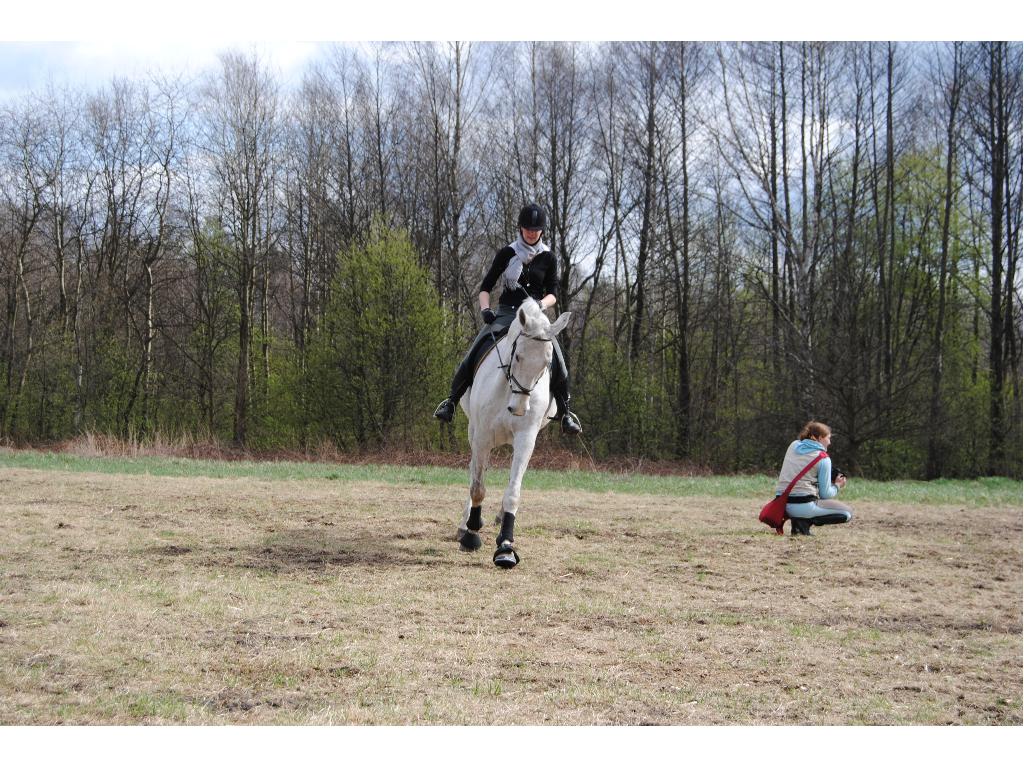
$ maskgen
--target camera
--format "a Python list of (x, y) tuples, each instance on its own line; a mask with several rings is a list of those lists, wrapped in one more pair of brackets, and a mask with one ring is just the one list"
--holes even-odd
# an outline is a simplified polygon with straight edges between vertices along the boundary
[(831, 482), (834, 484), (839, 477), (845, 477), (845, 473), (834, 465), (831, 469)]

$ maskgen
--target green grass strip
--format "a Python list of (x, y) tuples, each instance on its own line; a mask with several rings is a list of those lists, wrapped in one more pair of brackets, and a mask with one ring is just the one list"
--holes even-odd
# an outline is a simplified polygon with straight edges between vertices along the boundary
[[(372, 481), (407, 485), (446, 486), (467, 484), (467, 469), (421, 466), (331, 464), (310, 462), (222, 461), (161, 457), (90, 457), (0, 448), (0, 467), (53, 471), (181, 477), (237, 478), (242, 477), (265, 481), (288, 480), (322, 480), (346, 482)], [(737, 498), (755, 506), (769, 499), (776, 478), (763, 475), (701, 476), (667, 476), (584, 471), (537, 470), (528, 471), (524, 484), (529, 489), (647, 494), (679, 497), (704, 496)], [(854, 478), (842, 495), (845, 500), (921, 504), (964, 505), (968, 507), (1022, 505), (1022, 481), (1005, 478), (982, 478), (973, 480), (899, 481), (873, 481)], [(508, 467), (497, 466), (488, 473), (489, 485), (494, 489), (508, 482)]]

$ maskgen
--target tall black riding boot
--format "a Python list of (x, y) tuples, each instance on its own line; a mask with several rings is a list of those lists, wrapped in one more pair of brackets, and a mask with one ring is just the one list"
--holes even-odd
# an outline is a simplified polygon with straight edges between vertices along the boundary
[(567, 371), (560, 347), (556, 341), (553, 345), (554, 356), (552, 362), (550, 391), (557, 406), (557, 411), (554, 419), (560, 421), (562, 432), (566, 434), (575, 435), (582, 433), (582, 427), (577, 416), (569, 410), (568, 405), (570, 398), (568, 387)]
[(452, 382), (449, 396), (439, 404), (434, 413), (434, 417), (447, 423), (451, 423), (454, 417), (457, 406), (466, 390), (471, 385), (472, 362), (470, 353), (460, 364), (456, 370)]
[(463, 395), (472, 383), (477, 364), (483, 351), (490, 349), (497, 341), (505, 336), (515, 315), (514, 309), (510, 307), (500, 307), (495, 322), (483, 327), (479, 332), (469, 350), (455, 371), (452, 382), (449, 397), (440, 403), (434, 413), (434, 417), (449, 423), (453, 420), (457, 406)]

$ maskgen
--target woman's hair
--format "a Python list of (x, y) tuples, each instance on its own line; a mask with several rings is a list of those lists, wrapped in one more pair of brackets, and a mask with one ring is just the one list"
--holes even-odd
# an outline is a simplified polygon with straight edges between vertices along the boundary
[(823, 423), (815, 421), (809, 421), (802, 429), (799, 435), (799, 439), (811, 439), (823, 437), (831, 435), (831, 429)]

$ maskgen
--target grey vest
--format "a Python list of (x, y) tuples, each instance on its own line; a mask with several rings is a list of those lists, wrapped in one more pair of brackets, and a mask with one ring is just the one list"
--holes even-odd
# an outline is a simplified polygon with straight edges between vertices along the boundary
[[(782, 494), (794, 477), (819, 455), (818, 452), (806, 454), (798, 454), (796, 449), (800, 441), (794, 441), (789, 447), (785, 456), (776, 487), (776, 495)], [(815, 467), (803, 475), (790, 492), (791, 496), (800, 496), (807, 495), (819, 497), (818, 479), (818, 467)]]

